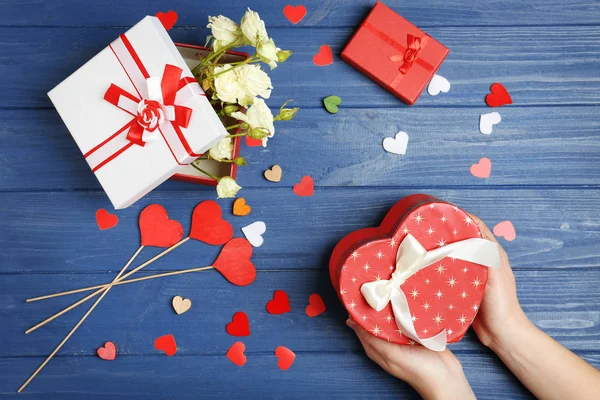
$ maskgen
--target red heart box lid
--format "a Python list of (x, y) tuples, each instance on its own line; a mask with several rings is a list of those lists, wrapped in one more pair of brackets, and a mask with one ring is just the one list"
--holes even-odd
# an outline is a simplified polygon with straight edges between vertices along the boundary
[[(378, 313), (365, 300), (359, 288), (365, 283), (381, 279), (389, 279), (395, 268), (396, 255), (401, 242), (410, 232), (428, 251), (454, 242), (483, 236), (478, 227), (465, 211), (428, 195), (413, 195), (399, 201), (388, 213), (379, 227), (360, 230), (347, 235), (334, 249), (330, 263), (331, 278), (341, 300), (352, 318), (366, 330), (378, 337), (392, 342), (406, 344), (414, 342), (403, 334), (396, 324), (391, 303)], [(431, 338), (446, 328), (447, 342), (457, 342), (463, 337), (475, 316), (482, 300), (488, 273), (487, 267), (458, 259), (445, 258), (421, 270), (406, 280), (400, 287), (407, 298), (413, 323), (420, 338)]]

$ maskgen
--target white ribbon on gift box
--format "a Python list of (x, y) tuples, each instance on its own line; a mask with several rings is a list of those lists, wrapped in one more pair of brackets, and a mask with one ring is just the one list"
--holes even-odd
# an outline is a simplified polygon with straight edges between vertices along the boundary
[(382, 310), (391, 302), (393, 312), (397, 326), (404, 335), (427, 348), (434, 351), (442, 351), (446, 348), (447, 338), (445, 329), (431, 338), (419, 338), (413, 323), (407, 299), (401, 287), (404, 282), (419, 271), (447, 257), (474, 263), (490, 268), (496, 269), (500, 267), (500, 258), (498, 246), (495, 242), (479, 238), (473, 238), (455, 242), (428, 252), (414, 236), (408, 234), (403, 240), (398, 249), (396, 260), (396, 267), (390, 280), (380, 280), (364, 283), (361, 287), (361, 292), (368, 304), (378, 312)]

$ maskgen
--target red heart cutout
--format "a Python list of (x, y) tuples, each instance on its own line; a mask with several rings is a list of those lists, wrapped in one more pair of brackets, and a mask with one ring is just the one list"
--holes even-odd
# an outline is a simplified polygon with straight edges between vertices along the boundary
[(112, 342), (106, 342), (103, 347), (101, 347), (97, 349), (97, 353), (100, 358), (104, 360), (113, 361), (116, 357), (116, 352), (117, 354), (116, 345)]
[(278, 366), (281, 370), (285, 370), (289, 369), (292, 365), (294, 361), (296, 356), (294, 352), (284, 346), (280, 346), (275, 349), (275, 354), (278, 359)]
[(302, 20), (305, 16), (307, 12), (306, 7), (302, 5), (294, 6), (290, 5), (286, 5), (283, 10), (285, 16), (292, 24), (296, 24)]
[(166, 30), (169, 30), (174, 26), (178, 19), (178, 15), (175, 11), (171, 10), (166, 13), (162, 12), (157, 12), (155, 16), (159, 19), (163, 26)]
[(326, 307), (324, 302), (320, 295), (316, 294), (312, 294), (309, 298), (309, 303), (306, 308), (306, 314), (310, 317), (315, 317), (321, 314), (326, 311)]
[(470, 173), (474, 176), (480, 178), (489, 178), (491, 171), (492, 166), (490, 158), (481, 158), (477, 164), (472, 164), (470, 168)]
[(226, 325), (226, 329), (227, 333), (233, 336), (250, 336), (250, 326), (249, 321), (247, 315), (243, 312), (236, 312), (233, 317), (231, 322)]
[(281, 314), (286, 313), (291, 311), (291, 309), (288, 296), (285, 291), (281, 290), (276, 290), (273, 295), (273, 299), (268, 302), (266, 306), (267, 311), (271, 314)]
[(236, 365), (241, 366), (245, 365), (247, 360), (245, 354), (244, 356), (245, 347), (244, 343), (240, 342), (235, 342), (229, 349), (226, 354), (230, 361)]
[(183, 236), (183, 227), (178, 221), (169, 219), (168, 214), (164, 207), (158, 204), (153, 204), (146, 207), (141, 213), (139, 219), (139, 226), (142, 246), (170, 247), (180, 241)]
[(318, 53), (313, 57), (313, 61), (315, 65), (320, 66), (324, 66), (329, 65), (333, 63), (333, 55), (331, 47), (328, 45), (322, 45), (321, 47), (320, 45), (319, 53)]
[(96, 221), (98, 226), (100, 230), (106, 230), (112, 228), (118, 224), (118, 217), (114, 214), (110, 214), (107, 210), (103, 209), (99, 209), (96, 213)]
[(493, 227), (493, 231), (494, 235), (498, 236), (503, 237), (508, 241), (513, 241), (516, 237), (516, 232), (514, 226), (510, 220), (500, 222)]
[(160, 337), (156, 339), (154, 343), (154, 347), (158, 350), (162, 350), (166, 355), (171, 356), (175, 355), (177, 351), (176, 341), (172, 334), (168, 334)]
[(488, 106), (493, 107), (498, 107), (509, 104), (512, 104), (512, 100), (507, 90), (502, 84), (498, 83), (493, 83), (490, 88), (491, 93), (486, 96), (485, 101)]
[(304, 176), (299, 183), (295, 184), (293, 188), (293, 192), (298, 196), (312, 196), (314, 192), (314, 182), (312, 176)]
[(230, 223), (222, 219), (222, 211), (219, 205), (214, 201), (209, 200), (199, 203), (195, 208), (193, 212), (191, 230), (189, 234), (190, 238), (204, 242), (213, 245), (221, 245), (229, 241), (233, 235), (233, 229)]
[(255, 139), (248, 136), (246, 136), (245, 140), (246, 146), (251, 147), (257, 147), (262, 146), (262, 140), (260, 139)]
[(250, 260), (252, 254), (252, 246), (245, 238), (234, 238), (223, 247), (219, 255), (212, 266), (217, 270), (228, 280), (232, 283), (239, 286), (246, 286), (253, 282), (256, 276), (256, 268)]

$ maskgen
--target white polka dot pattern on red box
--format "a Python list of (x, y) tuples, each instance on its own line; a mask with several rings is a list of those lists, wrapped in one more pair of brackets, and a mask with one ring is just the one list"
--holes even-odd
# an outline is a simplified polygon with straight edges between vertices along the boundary
[[(395, 268), (396, 255), (400, 244), (406, 235), (410, 233), (424, 246), (427, 251), (461, 240), (482, 237), (478, 227), (464, 211), (450, 204), (437, 202), (422, 205), (409, 212), (398, 225), (397, 229), (392, 238), (374, 240), (352, 247), (339, 267), (339, 294), (351, 317), (365, 329), (377, 337), (398, 343), (412, 343), (411, 339), (403, 335), (397, 325), (390, 304), (378, 313), (369, 306), (359, 289), (364, 283), (380, 279), (389, 279)], [(431, 338), (446, 328), (447, 342), (455, 342), (460, 340), (466, 332), (477, 312), (482, 299), (488, 272), (486, 267), (457, 259), (446, 258), (429, 266), (407, 279), (400, 287), (407, 298), (415, 329), (420, 338)]]

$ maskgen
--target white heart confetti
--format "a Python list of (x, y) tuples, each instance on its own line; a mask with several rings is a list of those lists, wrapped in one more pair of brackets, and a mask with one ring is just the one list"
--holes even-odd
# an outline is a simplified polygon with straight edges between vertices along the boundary
[(480, 133), (488, 135), (493, 132), (493, 126), (501, 122), (501, 115), (497, 112), (491, 112), (486, 114), (482, 114), (480, 117), (480, 125), (479, 123)]
[(431, 80), (428, 87), (428, 93), (432, 96), (437, 96), (440, 92), (447, 93), (451, 87), (450, 83), (447, 79), (440, 75), (435, 74)]
[(264, 240), (262, 236), (266, 231), (266, 224), (262, 221), (257, 221), (253, 223), (242, 228), (241, 229), (244, 234), (251, 245), (255, 247), (259, 247), (263, 244)]
[(406, 132), (401, 131), (396, 134), (394, 138), (388, 137), (383, 140), (383, 148), (388, 152), (395, 154), (403, 155), (406, 153), (409, 137)]

